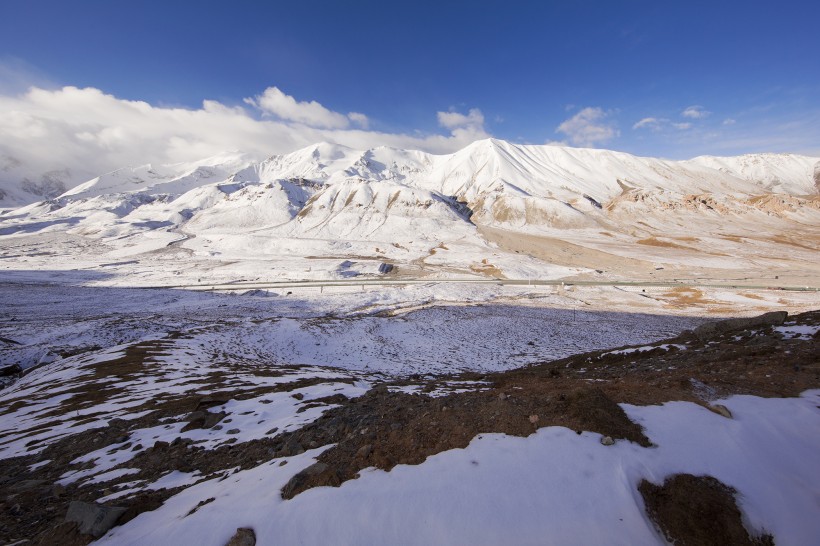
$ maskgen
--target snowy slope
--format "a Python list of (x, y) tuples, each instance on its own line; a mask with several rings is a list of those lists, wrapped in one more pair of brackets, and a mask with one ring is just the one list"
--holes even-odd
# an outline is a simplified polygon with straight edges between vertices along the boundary
[[(672, 256), (653, 237), (672, 235), (709, 237), (726, 229), (734, 236), (764, 233), (774, 238), (804, 226), (820, 225), (820, 196), (816, 185), (818, 158), (768, 154), (730, 158), (704, 157), (682, 162), (640, 157), (607, 150), (521, 145), (486, 138), (453, 154), (441, 155), (382, 147), (364, 151), (324, 142), (258, 162), (236, 151), (189, 163), (128, 167), (94, 178), (53, 199), (6, 211), (0, 218), (0, 237), (55, 233), (102, 241), (110, 259), (159, 251), (171, 245), (203, 258), (220, 257), (237, 261), (302, 256), (349, 257), (386, 260), (425, 269), (427, 265), (452, 266), (454, 271), (517, 276), (542, 275), (544, 271), (536, 262), (602, 269), (597, 254), (592, 261), (562, 259), (537, 246), (523, 254), (487, 236), (486, 229), (499, 229), (507, 233), (575, 240), (593, 248), (631, 258), (649, 256), (655, 261), (683, 260), (691, 265), (708, 263), (699, 258)], [(750, 264), (724, 260), (723, 267), (746, 267)], [(736, 248), (718, 254), (749, 253), (752, 248)], [(564, 247), (565, 258), (576, 253)], [(720, 241), (710, 241), (709, 246), (725, 245)]]
[(748, 154), (735, 157), (723, 157), (703, 156), (695, 158), (686, 163), (693, 165), (701, 165), (741, 178), (752, 181), (760, 185), (767, 191), (778, 193), (785, 193), (795, 195), (805, 195), (816, 194), (820, 192), (820, 159), (790, 154)]
[(155, 166), (149, 164), (136, 167), (127, 167), (99, 176), (65, 192), (60, 197), (75, 200), (92, 198), (102, 195), (118, 193), (142, 193), (178, 195), (194, 188), (210, 183), (224, 180), (231, 174), (251, 163), (250, 158), (240, 152), (229, 152), (194, 162)]

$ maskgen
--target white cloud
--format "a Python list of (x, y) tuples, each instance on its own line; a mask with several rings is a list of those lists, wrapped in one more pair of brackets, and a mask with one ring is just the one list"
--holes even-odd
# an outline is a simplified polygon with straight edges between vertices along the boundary
[(94, 88), (67, 87), (50, 90), (34, 87), (21, 94), (0, 94), (0, 158), (8, 158), (16, 167), (0, 172), (0, 183), (19, 184), (23, 177), (38, 179), (48, 171), (68, 169), (71, 173), (71, 185), (124, 166), (151, 163), (169, 163), (196, 160), (228, 150), (241, 150), (261, 159), (270, 155), (287, 153), (320, 141), (336, 142), (360, 150), (382, 145), (441, 153), (452, 153), (475, 140), (487, 137), (480, 110), (472, 110), (466, 115), (450, 112), (444, 117), (447, 134), (410, 135), (367, 130), (369, 120), (366, 115), (354, 112), (345, 115), (334, 112), (315, 102), (300, 102), (273, 87), (246, 103), (275, 115), (258, 117), (255, 110), (208, 100), (195, 109), (156, 106), (140, 101), (123, 100)]
[(734, 125), (736, 122), (736, 120), (732, 118), (726, 118), (722, 123), (722, 125), (726, 126), (730, 125)]
[(453, 111), (445, 112), (437, 112), (438, 121), (440, 126), (451, 130), (467, 128), (483, 129), (484, 119), (482, 112), (479, 109), (475, 108), (469, 110), (467, 115)]
[(587, 107), (563, 122), (557, 127), (556, 132), (563, 133), (567, 136), (572, 144), (579, 146), (592, 147), (599, 143), (605, 143), (621, 134), (612, 123), (605, 121), (610, 114), (597, 107)]
[(332, 111), (315, 101), (298, 101), (293, 97), (284, 93), (278, 88), (274, 86), (266, 89), (263, 94), (252, 98), (245, 99), (246, 103), (257, 107), (265, 113), (273, 115), (283, 120), (301, 123), (311, 127), (338, 129), (347, 127), (350, 121), (347, 115)]
[(641, 119), (632, 126), (632, 130), (643, 129), (648, 129), (654, 132), (661, 130), (662, 126), (670, 120), (663, 118), (647, 117)]
[(681, 116), (692, 119), (703, 119), (712, 114), (703, 107), (699, 105), (693, 105), (686, 108), (681, 112)]
[(368, 129), (370, 120), (366, 115), (361, 113), (355, 112), (350, 112), (347, 116), (351, 121), (359, 126), (364, 129)]
[(666, 118), (646, 117), (635, 123), (632, 127), (633, 130), (644, 129), (648, 129), (654, 132), (661, 132), (671, 127), (678, 130), (687, 130), (692, 128), (693, 124), (689, 122), (673, 122)]

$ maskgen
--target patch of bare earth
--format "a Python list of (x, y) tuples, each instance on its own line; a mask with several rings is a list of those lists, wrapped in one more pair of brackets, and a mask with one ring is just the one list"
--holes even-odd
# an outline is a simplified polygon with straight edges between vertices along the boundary
[(639, 486), (639, 490), (644, 500), (647, 512), (669, 542), (681, 546), (774, 546), (774, 540), (771, 535), (752, 536), (744, 526), (741, 513), (736, 504), (736, 491), (711, 476), (695, 476), (687, 474), (679, 474), (667, 478), (662, 485), (656, 485), (644, 480)]

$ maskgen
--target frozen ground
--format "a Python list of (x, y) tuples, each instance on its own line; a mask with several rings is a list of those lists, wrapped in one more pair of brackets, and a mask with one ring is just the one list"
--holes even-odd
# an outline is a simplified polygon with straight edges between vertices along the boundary
[[(764, 399), (740, 396), (721, 401), (736, 417), (732, 421), (696, 405), (681, 402), (655, 406), (626, 408), (628, 415), (643, 426), (656, 447), (647, 449), (622, 440), (611, 446), (602, 445), (598, 433), (577, 434), (563, 427), (547, 427), (524, 439), (489, 433), (475, 438), (466, 449), (449, 451), (432, 457), (419, 466), (398, 466), (389, 473), (372, 469), (338, 488), (317, 488), (285, 502), (277, 494), (294, 472), (313, 463), (314, 450), (292, 458), (284, 468), (275, 461), (222, 479), (204, 481), (171, 498), (162, 508), (142, 515), (106, 536), (101, 544), (198, 544), (219, 546), (226, 543), (237, 527), (252, 527), (260, 544), (537, 544), (588, 545), (592, 544), (645, 545), (666, 543), (646, 515), (636, 486), (643, 478), (658, 483), (672, 473), (710, 474), (738, 490), (742, 508), (753, 531), (773, 533), (779, 545), (812, 544), (820, 534), (820, 521), (815, 517), (819, 480), (814, 455), (820, 447), (820, 390), (796, 399)], [(190, 511), (206, 499), (214, 499), (191, 515)]]
[(207, 351), (278, 364), (307, 364), (397, 375), (502, 370), (585, 351), (645, 343), (676, 334), (716, 315), (751, 315), (777, 309), (796, 311), (818, 307), (818, 293), (720, 289), (684, 291), (661, 287), (650, 288), (601, 286), (543, 287), (475, 285), (430, 282), (422, 285), (394, 286), (308, 287), (263, 291), (215, 293), (184, 290), (115, 288), (83, 285), (98, 279), (97, 275), (70, 271), (55, 276), (45, 272), (29, 272), (5, 277), (21, 281), (0, 283), (0, 337), (17, 343), (0, 343), (0, 363), (5, 366), (19, 364), (22, 368), (76, 354), (89, 353), (137, 341), (166, 338), (171, 332), (190, 332)]
[[(339, 487), (314, 487), (285, 501), (280, 490), (336, 444), (288, 436), (321, 424), (328, 413), (371, 395), (384, 381), (395, 381), (384, 396), (447, 401), (456, 393), (485, 393), (497, 405), (510, 396), (483, 375), (600, 349), (602, 358), (646, 358), (645, 354), (690, 353), (687, 344), (657, 342), (717, 317), (783, 309), (791, 311), (817, 307), (816, 292), (714, 288), (583, 286), (511, 286), (433, 282), (403, 286), (332, 286), (225, 292), (109, 287), (100, 273), (27, 271), (8, 276), (0, 286), (0, 355), (3, 365), (19, 364), (30, 372), (0, 392), (0, 456), (15, 477), (0, 477), (18, 487), (60, 487), (61, 496), (33, 497), (32, 521), (47, 504), (56, 523), (61, 522), (67, 499), (135, 507), (145, 498), (158, 499), (135, 518), (109, 531), (100, 544), (225, 544), (239, 527), (253, 528), (259, 544), (285, 543), (316, 544), (543, 543), (546, 537), (559, 544), (664, 544), (663, 537), (646, 514), (637, 486), (644, 479), (658, 484), (673, 473), (709, 474), (736, 490), (748, 530), (775, 534), (778, 544), (810, 544), (820, 531), (812, 515), (820, 485), (812, 456), (820, 447), (820, 390), (790, 399), (737, 396), (709, 402), (729, 408), (731, 420), (690, 401), (657, 406), (621, 405), (655, 446), (647, 448), (623, 439), (606, 446), (601, 434), (554, 426), (538, 427), (530, 411), (510, 406), (515, 418), (531, 427), (529, 437), (484, 433), (466, 439), (464, 449), (445, 449), (416, 466), (401, 464), (386, 473), (376, 461)], [(792, 343), (812, 343), (817, 327), (789, 322), (772, 333)], [(0, 539), (18, 539), (22, 528), (0, 522)], [(577, 381), (586, 387), (603, 384), (580, 367)], [(354, 434), (367, 434), (369, 425), (359, 417)], [(473, 371), (472, 379), (439, 377)], [(545, 403), (555, 395), (535, 397)]]
[[(584, 303), (556, 294), (533, 294), (520, 290), (479, 287), (412, 287), (348, 292), (282, 296), (250, 296), (202, 293), (180, 290), (149, 290), (41, 285), (0, 284), (0, 299), (3, 303), (0, 337), (18, 342), (0, 347), (6, 364), (18, 363), (24, 368), (72, 354), (96, 352), (113, 346), (166, 337), (172, 332), (190, 332), (203, 355), (222, 354), (274, 364), (307, 364), (396, 375), (502, 370), (590, 350), (642, 343), (674, 335), (701, 322), (701, 318), (664, 314), (611, 312), (585, 309)], [(449, 299), (472, 295), (475, 305), (447, 305)], [(426, 291), (428, 306), (416, 303)], [(555, 308), (565, 302), (567, 308)]]

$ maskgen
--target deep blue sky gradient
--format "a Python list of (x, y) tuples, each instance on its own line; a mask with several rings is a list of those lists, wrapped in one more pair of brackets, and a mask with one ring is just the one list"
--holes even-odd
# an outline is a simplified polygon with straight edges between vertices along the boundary
[[(377, 130), (437, 132), (436, 110), (481, 108), (489, 133), (508, 140), (538, 143), (564, 138), (555, 127), (585, 107), (600, 107), (621, 134), (602, 146), (648, 155), (688, 156), (710, 145), (732, 153), (767, 147), (773, 151), (820, 151), (820, 130), (812, 131), (810, 120), (820, 121), (820, 9), (817, 2), (627, 1), (518, 2), (514, 1), (433, 2), (347, 1), (234, 2), (5, 0), (0, 3), (0, 59), (25, 62), (47, 76), (54, 85), (92, 86), (121, 98), (145, 100), (155, 105), (199, 107), (205, 98), (235, 105), (273, 85), (300, 100), (316, 100), (332, 110), (364, 112)], [(689, 131), (632, 129), (633, 124), (646, 116), (693, 123)], [(703, 120), (686, 120), (679, 115), (689, 105), (701, 105), (713, 114)], [(732, 149), (726, 140), (750, 140)], [(768, 132), (777, 136), (769, 146), (763, 140)]]

